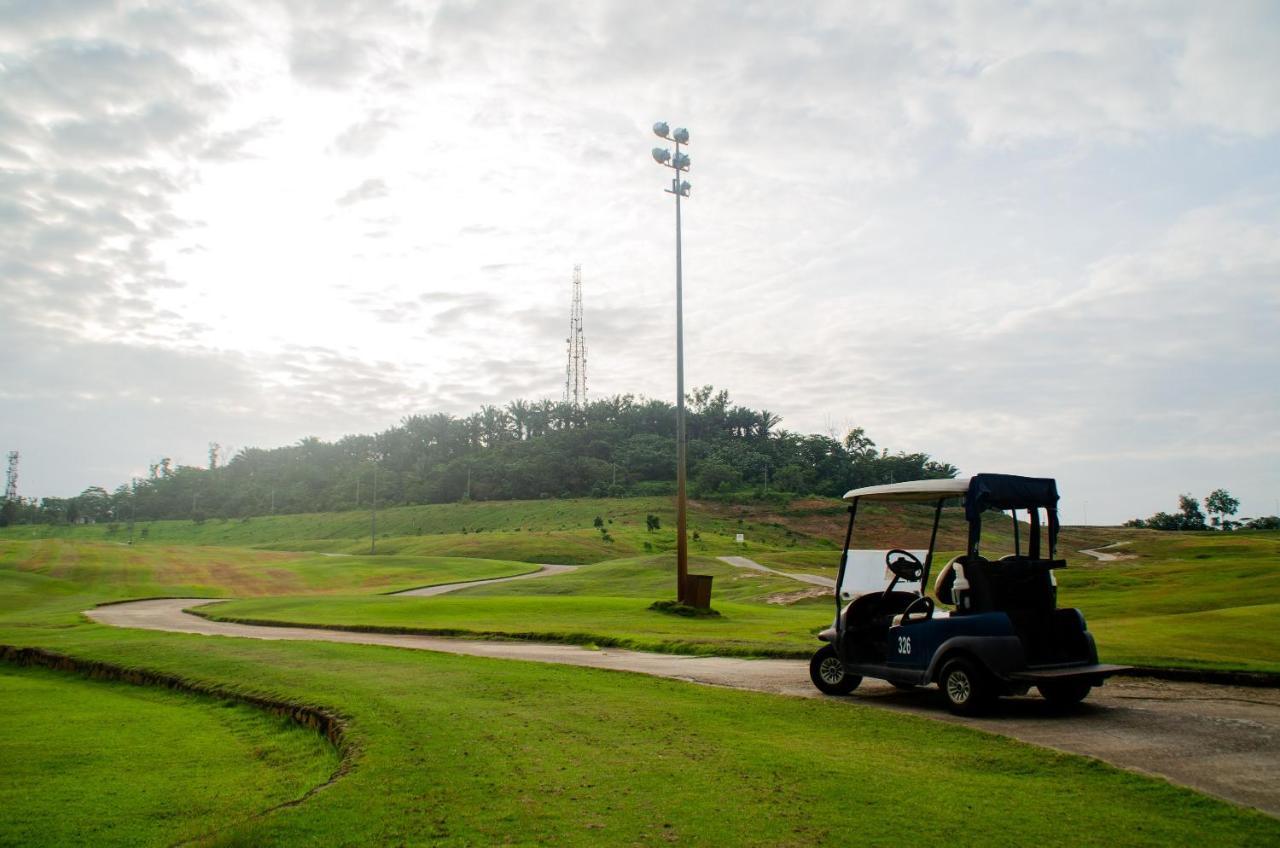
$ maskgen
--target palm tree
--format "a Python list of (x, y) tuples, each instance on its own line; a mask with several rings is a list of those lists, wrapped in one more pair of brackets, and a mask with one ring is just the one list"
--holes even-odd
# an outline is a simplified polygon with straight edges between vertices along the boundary
[(767, 438), (771, 435), (772, 428), (781, 422), (781, 416), (776, 415), (766, 409), (761, 409), (758, 414), (755, 431), (756, 435), (761, 438)]
[(506, 408), (514, 426), (517, 440), (525, 440), (531, 437), (530, 428), (530, 420), (533, 409), (530, 403), (522, 399), (518, 399), (510, 402)]
[(491, 447), (510, 440), (513, 433), (511, 417), (501, 408), (491, 405), (481, 407), (480, 418), (480, 425), (484, 444)]

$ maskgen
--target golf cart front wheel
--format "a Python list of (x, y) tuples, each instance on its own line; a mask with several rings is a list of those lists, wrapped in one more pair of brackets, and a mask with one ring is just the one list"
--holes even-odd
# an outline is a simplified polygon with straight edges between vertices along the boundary
[(810, 673), (812, 682), (819, 691), (829, 695), (846, 695), (858, 687), (862, 680), (861, 676), (849, 674), (839, 656), (831, 645), (826, 645), (815, 653), (810, 662)]
[(986, 671), (975, 662), (962, 656), (946, 663), (939, 678), (939, 686), (952, 713), (970, 716), (979, 714), (987, 709), (995, 699), (995, 689)]
[(1092, 684), (1088, 682), (1070, 681), (1056, 681), (1039, 684), (1037, 688), (1042, 696), (1053, 705), (1063, 707), (1073, 706), (1084, 700), (1092, 690)]

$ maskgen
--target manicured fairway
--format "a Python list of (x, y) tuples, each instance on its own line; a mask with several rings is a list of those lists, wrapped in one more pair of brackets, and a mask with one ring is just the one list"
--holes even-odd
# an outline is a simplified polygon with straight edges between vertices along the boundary
[[(246, 824), (230, 818), (228, 841), (237, 844), (397, 845), (401, 843), (615, 845), (679, 843), (705, 845), (809, 845), (824, 842), (1020, 845), (1055, 842), (1070, 821), (1073, 844), (1109, 846), (1167, 844), (1257, 845), (1280, 839), (1280, 823), (1151, 779), (959, 728), (840, 703), (757, 695), (616, 673), (355, 646), (273, 643), (125, 632), (87, 626), (74, 633), (48, 634), (40, 639), (57, 649), (331, 706), (350, 717), (349, 737), (359, 750), (354, 770), (304, 804)], [(933, 812), (916, 818), (903, 814), (904, 797)], [(122, 803), (112, 818), (136, 812)]]
[(831, 613), (824, 616), (808, 607), (807, 614), (792, 609), (756, 604), (722, 603), (715, 606), (722, 616), (695, 619), (649, 610), (646, 603), (615, 597), (537, 597), (493, 598), (443, 597), (437, 598), (339, 597), (327, 598), (254, 599), (207, 606), (197, 611), (214, 619), (247, 623), (281, 623), (444, 635), (493, 636), (618, 647), (673, 653), (808, 658), (819, 644), (814, 634), (830, 623)]
[(1280, 625), (1276, 616), (1280, 606), (1280, 532), (1242, 532), (1238, 533), (1165, 533), (1152, 535), (1108, 551), (1135, 558), (1068, 568), (1059, 574), (1060, 599), (1085, 609), (1106, 660), (1155, 665), (1280, 672)]
[[(478, 587), (440, 598), (301, 597), (247, 599), (211, 607), (210, 616), (235, 620), (531, 637), (679, 652), (774, 656), (807, 656), (817, 644), (812, 635), (830, 623), (833, 613), (829, 597), (794, 600), (810, 587), (785, 578), (737, 569), (706, 557), (694, 558), (691, 569), (715, 576), (714, 605), (721, 617), (691, 621), (649, 611), (649, 601), (670, 595), (674, 576), (670, 557), (645, 557), (598, 563), (552, 578)], [(1101, 563), (1087, 557), (1058, 572), (1060, 605), (1080, 607), (1094, 632), (1104, 661), (1160, 666), (1280, 672), (1280, 628), (1274, 625), (1280, 598), (1280, 546), (1276, 534), (1157, 534), (1116, 550), (1135, 558)], [(815, 572), (830, 552), (759, 556), (776, 567)]]
[(208, 833), (281, 803), (295, 799), (327, 780), (339, 764), (336, 752), (319, 734), (252, 708), (150, 687), (90, 680), (72, 674), (0, 664), (0, 844), (17, 846), (118, 845), (162, 845)]
[(331, 556), (203, 546), (141, 545), (131, 546), (100, 542), (79, 542), (57, 539), (26, 541), (0, 539), (0, 567), (8, 567), (11, 576), (38, 575), (56, 578), (67, 591), (103, 591), (119, 597), (140, 597), (177, 591), (197, 596), (246, 596), (353, 591), (379, 593), (436, 584), (510, 576), (537, 570), (528, 563), (460, 557), (394, 556)]
[(585, 565), (574, 572), (541, 579), (477, 587), (434, 598), (349, 596), (259, 598), (220, 603), (201, 612), (218, 619), (346, 626), (452, 634), (495, 635), (618, 646), (669, 652), (808, 657), (817, 643), (814, 634), (830, 623), (834, 611), (829, 602), (813, 600), (798, 604), (767, 603), (766, 599), (787, 596), (806, 587), (789, 579), (737, 568), (707, 558), (694, 559), (691, 570), (714, 575), (717, 617), (687, 618), (650, 610), (652, 600), (670, 595), (675, 573), (669, 558), (650, 557)]

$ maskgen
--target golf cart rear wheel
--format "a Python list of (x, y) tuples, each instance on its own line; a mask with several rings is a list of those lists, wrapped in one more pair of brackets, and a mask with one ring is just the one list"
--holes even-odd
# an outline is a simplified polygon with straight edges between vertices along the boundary
[(858, 687), (862, 680), (861, 676), (851, 675), (846, 671), (843, 663), (831, 645), (826, 645), (815, 653), (810, 662), (810, 673), (812, 682), (819, 691), (829, 695), (846, 695)]
[(958, 657), (947, 662), (938, 680), (940, 688), (951, 712), (958, 715), (977, 715), (990, 707), (996, 696), (995, 688), (986, 670), (968, 658)]
[(1072, 706), (1081, 702), (1087, 697), (1092, 688), (1092, 684), (1088, 682), (1072, 681), (1056, 681), (1039, 684), (1037, 688), (1041, 695), (1052, 704), (1063, 707)]

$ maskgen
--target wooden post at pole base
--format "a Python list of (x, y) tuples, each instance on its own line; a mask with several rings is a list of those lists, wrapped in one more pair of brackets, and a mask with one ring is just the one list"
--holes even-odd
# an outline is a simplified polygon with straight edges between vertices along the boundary
[(696, 609), (710, 610), (710, 603), (713, 575), (691, 574), (686, 577), (686, 595), (685, 604)]

